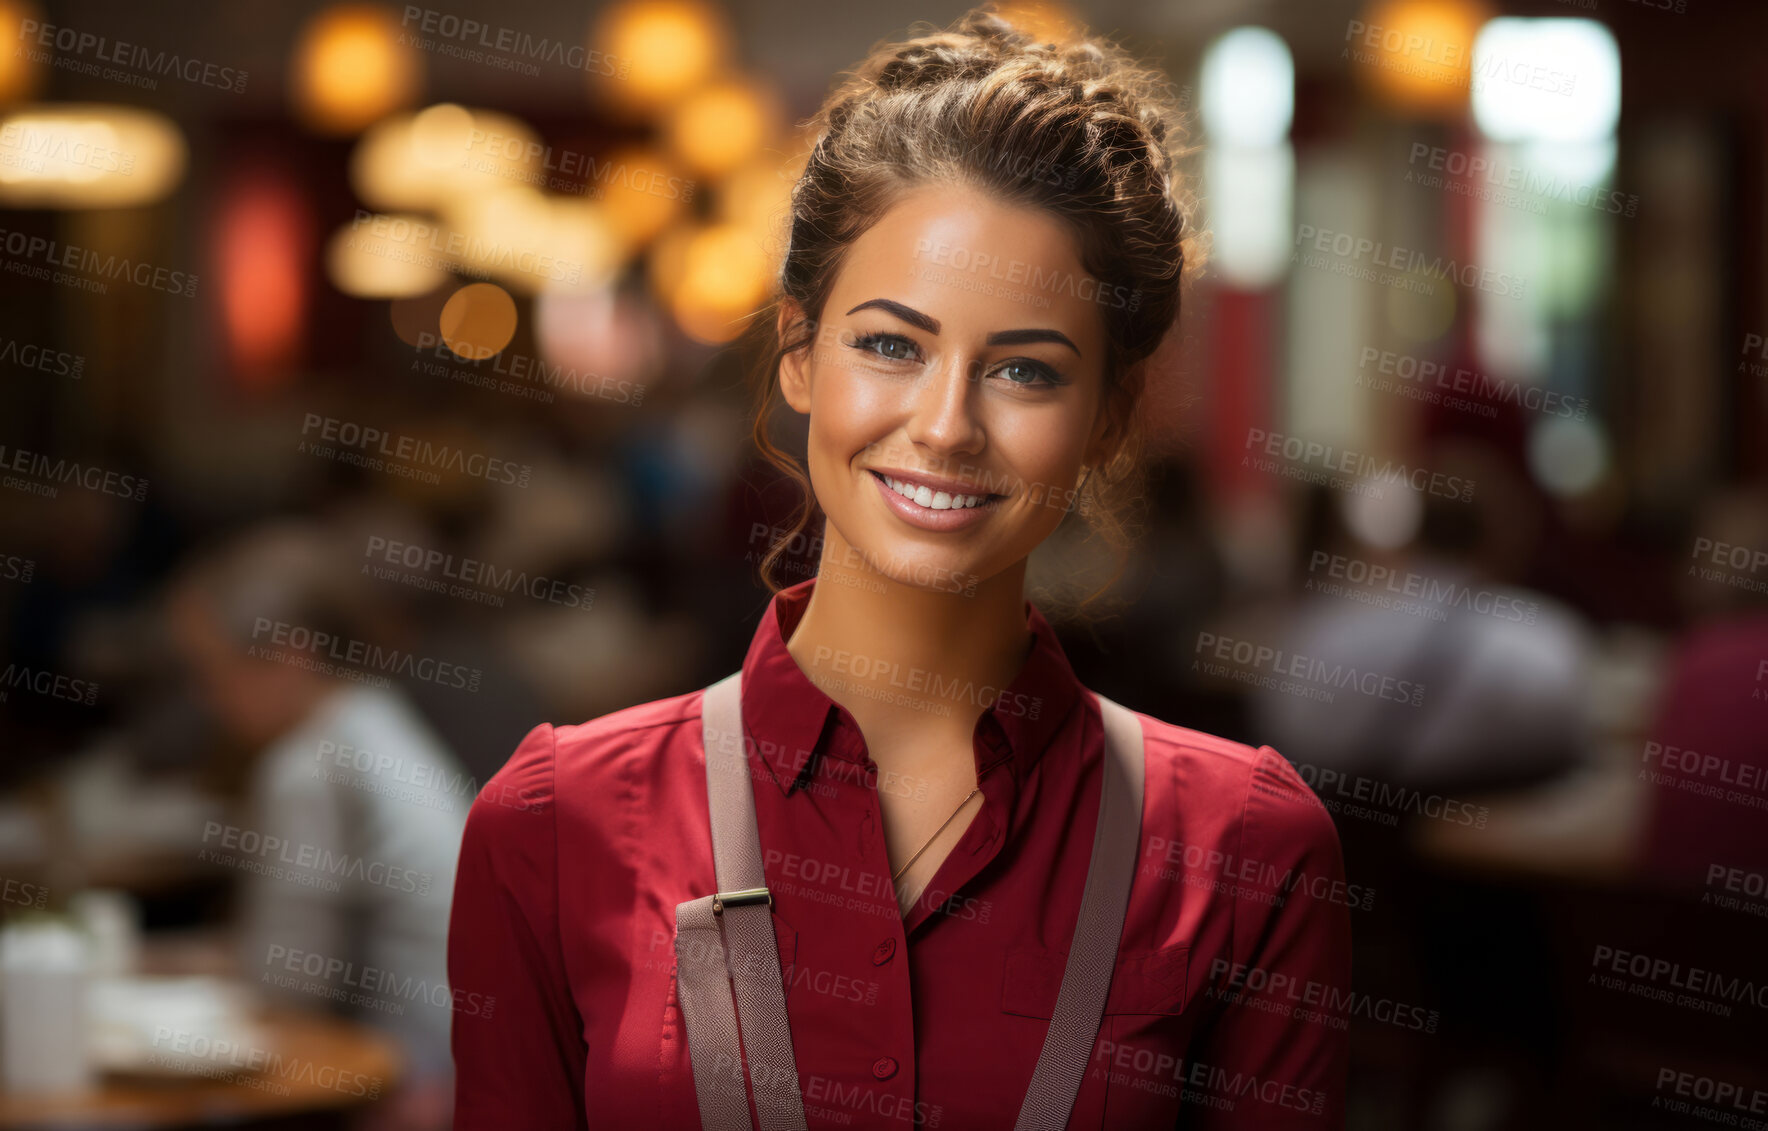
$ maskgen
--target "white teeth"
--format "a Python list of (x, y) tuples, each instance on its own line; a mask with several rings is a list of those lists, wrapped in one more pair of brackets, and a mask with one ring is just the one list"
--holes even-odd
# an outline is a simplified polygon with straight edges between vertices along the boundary
[(983, 505), (987, 496), (977, 495), (953, 494), (942, 491), (936, 492), (926, 486), (912, 484), (900, 479), (885, 477), (885, 481), (895, 492), (925, 508), (938, 510), (951, 509), (963, 509)]

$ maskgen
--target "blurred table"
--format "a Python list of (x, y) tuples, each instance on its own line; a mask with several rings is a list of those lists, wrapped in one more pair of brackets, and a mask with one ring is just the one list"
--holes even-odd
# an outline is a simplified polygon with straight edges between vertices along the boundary
[(402, 1065), (396, 1042), (380, 1031), (349, 1020), (320, 1013), (269, 1011), (258, 1015), (269, 1048), (281, 1058), (282, 1069), (257, 1072), (217, 1063), (215, 1076), (102, 1076), (92, 1092), (66, 1097), (24, 1097), (0, 1092), (0, 1129), (99, 1127), (162, 1128), (229, 1124), (365, 1106), (394, 1091)]

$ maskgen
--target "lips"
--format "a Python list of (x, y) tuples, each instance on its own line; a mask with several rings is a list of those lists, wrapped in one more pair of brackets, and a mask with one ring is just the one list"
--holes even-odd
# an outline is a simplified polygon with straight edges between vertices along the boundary
[(936, 491), (926, 485), (895, 477), (879, 474), (885, 483), (898, 494), (922, 507), (935, 510), (964, 509), (982, 505), (990, 497), (986, 494), (967, 494), (950, 492), (942, 490)]
[(899, 494), (925, 508), (943, 510), (978, 506), (1004, 495), (980, 489), (980, 485), (894, 467), (866, 469)]
[(945, 481), (906, 478), (893, 472), (866, 469), (877, 484), (882, 499), (891, 510), (913, 526), (932, 531), (952, 531), (973, 525), (995, 511), (1002, 495), (950, 489), (962, 486)]

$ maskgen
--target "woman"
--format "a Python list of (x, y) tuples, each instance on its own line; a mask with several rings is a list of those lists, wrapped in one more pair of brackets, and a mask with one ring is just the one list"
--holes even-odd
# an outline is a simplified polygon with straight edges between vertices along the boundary
[[(808, 484), (825, 519), (819, 577), (775, 592), (740, 669), (740, 746), (767, 893), (761, 907), (777, 944), (778, 971), (731, 963), (752, 1079), (762, 1050), (742, 987), (772, 982), (784, 996), (788, 1079), (808, 1127), (1010, 1128), (1024, 1106), (1065, 986), (1096, 833), (1125, 835), (1099, 815), (1107, 762), (1101, 702), (1078, 683), (1046, 620), (1024, 598), (1026, 557), (1074, 509), (1105, 531), (1137, 475), (1137, 421), (1147, 359), (1174, 321), (1188, 234), (1166, 140), (1171, 112), (1153, 78), (1098, 40), (1041, 45), (991, 13), (972, 13), (949, 31), (878, 48), (814, 119), (819, 141), (797, 188), (756, 432), (763, 451), (804, 477), (764, 436), (774, 398), (808, 418)], [(708, 1062), (688, 1055), (717, 1038), (682, 1010), (700, 963), (678, 929), (689, 906), (733, 888), (713, 857), (705, 692), (693, 692), (569, 727), (536, 727), (471, 809), (460, 863), (449, 950), (452, 989), (495, 1005), (455, 1021), (458, 1126), (697, 1128)], [(1066, 1103), (1069, 1128), (1340, 1126), (1350, 934), (1338, 839), (1324, 810), (1280, 755), (1129, 714), (1143, 788), (1108, 981)]]

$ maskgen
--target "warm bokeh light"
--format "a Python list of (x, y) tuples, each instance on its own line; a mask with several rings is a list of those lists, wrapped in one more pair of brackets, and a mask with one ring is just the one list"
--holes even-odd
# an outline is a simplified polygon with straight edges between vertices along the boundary
[(1029, 33), (1034, 39), (1044, 42), (1061, 43), (1074, 37), (1083, 25), (1066, 6), (1041, 0), (1009, 0), (997, 9), (1013, 26)]
[(77, 208), (121, 207), (148, 204), (163, 198), (180, 183), (187, 165), (187, 145), (177, 124), (158, 112), (119, 105), (64, 103), (25, 106), (0, 118), (0, 203), (24, 207)]
[(688, 249), (696, 230), (687, 226), (677, 226), (666, 230), (650, 249), (647, 259), (647, 278), (652, 296), (660, 303), (667, 304), (669, 297), (679, 289), (685, 274)]
[(487, 194), (465, 197), (451, 203), (444, 213), (445, 224), (440, 239), (449, 254), (470, 275), (493, 275), (525, 291), (535, 291), (544, 281), (569, 282), (582, 274), (582, 266), (557, 255), (549, 240), (550, 205), (541, 192), (526, 186), (511, 186)]
[(726, 221), (746, 226), (763, 235), (764, 244), (772, 254), (783, 249), (774, 247), (786, 239), (792, 190), (807, 161), (808, 152), (791, 159), (784, 159), (774, 153), (763, 153), (760, 157), (732, 173), (718, 185), (716, 196), (718, 217)]
[(604, 52), (624, 75), (600, 80), (596, 87), (614, 104), (636, 110), (659, 107), (678, 100), (709, 79), (726, 55), (729, 36), (721, 15), (711, 6), (691, 0), (631, 0), (606, 8), (591, 34), (591, 45)]
[(330, 239), (327, 250), (328, 274), (334, 285), (343, 293), (362, 298), (395, 298), (419, 295), (436, 288), (448, 277), (445, 260), (432, 246), (434, 241), (424, 234), (436, 231), (436, 221), (424, 216), (397, 214), (368, 216), (344, 225)]
[(536, 154), (542, 151), (537, 133), (521, 121), (505, 114), (444, 103), (431, 106), (415, 114), (401, 114), (382, 121), (364, 133), (352, 152), (350, 178), (357, 197), (370, 207), (392, 210), (439, 209), (461, 200), (528, 184), (537, 176)]
[(679, 327), (688, 335), (707, 344), (729, 342), (740, 334), (746, 321), (766, 297), (769, 276), (767, 258), (755, 232), (740, 225), (720, 224), (678, 233), (659, 245), (653, 259), (653, 288), (665, 299)]
[(552, 255), (562, 262), (581, 266), (581, 271), (573, 279), (547, 278), (534, 290), (543, 293), (580, 293), (602, 289), (607, 284), (624, 259), (624, 245), (614, 232), (605, 211), (598, 203), (566, 195), (549, 199), (544, 240)]
[(598, 205), (575, 196), (553, 197), (527, 186), (509, 186), (491, 192), (460, 197), (445, 206), (438, 243), (467, 274), (492, 276), (524, 294), (548, 290), (577, 290), (601, 285), (616, 266), (621, 252)]
[(685, 209), (701, 189), (695, 180), (671, 158), (653, 147), (629, 147), (617, 150), (596, 162), (596, 175), (587, 190), (603, 208), (611, 233), (629, 252), (649, 242)]
[(493, 356), (505, 348), (513, 338), (517, 325), (517, 312), (514, 300), (507, 291), (493, 283), (475, 283), (458, 289), (444, 304), (439, 320), (440, 336), (451, 351), (466, 360), (477, 361)]
[(672, 111), (664, 128), (672, 150), (690, 169), (707, 176), (721, 176), (754, 157), (775, 134), (782, 115), (775, 98), (752, 82), (732, 79), (701, 89)]
[(290, 95), (297, 114), (308, 127), (327, 134), (353, 134), (415, 100), (421, 81), (419, 61), (411, 48), (401, 43), (400, 22), (392, 10), (374, 4), (343, 4), (326, 9), (307, 24), (295, 48), (290, 67)]
[(22, 50), (23, 26), (26, 20), (41, 21), (41, 15), (35, 6), (15, 0), (0, 0), (0, 45), (7, 45), (0, 49), (0, 105), (34, 96), (42, 69)]
[(445, 172), (460, 168), (467, 157), (474, 139), (475, 118), (472, 112), (456, 103), (439, 103), (425, 108), (411, 117), (407, 126), (410, 157), (424, 170)]
[(1349, 25), (1345, 47), (1349, 54), (1350, 71), (1363, 86), (1394, 107), (1416, 116), (1454, 116), (1468, 105), (1473, 49), (1479, 30), (1491, 13), (1480, 0), (1375, 0)]
[(538, 190), (524, 185), (509, 185), (487, 193), (465, 196), (448, 203), (442, 214), (453, 234), (458, 233), (464, 246), (458, 253), (463, 262), (488, 268), (494, 266), (497, 256), (489, 246), (477, 247), (471, 245), (494, 245), (500, 243), (527, 248), (540, 248), (545, 239), (549, 205), (545, 195)]
[(304, 199), (291, 186), (287, 177), (261, 171), (247, 176), (224, 197), (216, 223), (216, 258), (222, 290), (222, 309), (233, 374), (241, 383), (260, 388), (281, 383), (293, 373), (286, 363), (293, 357), (305, 321), (311, 220)]

